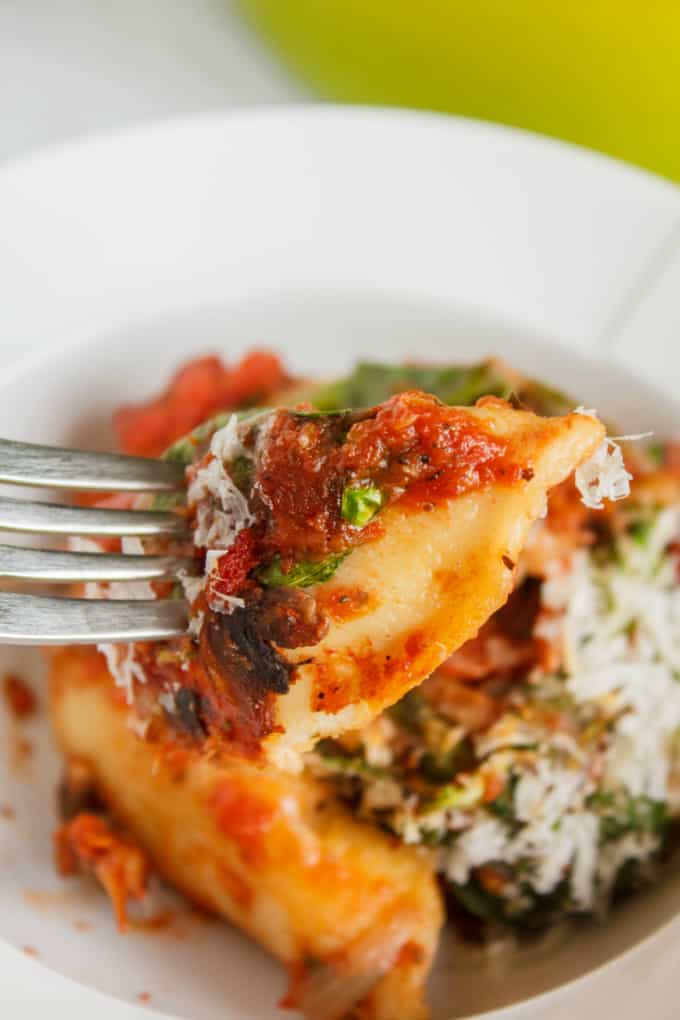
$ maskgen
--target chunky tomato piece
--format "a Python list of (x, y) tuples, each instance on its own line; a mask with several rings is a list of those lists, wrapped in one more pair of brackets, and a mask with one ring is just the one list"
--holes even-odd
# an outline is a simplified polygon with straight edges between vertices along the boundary
[(279, 358), (270, 352), (256, 350), (245, 355), (239, 363), (232, 367), (227, 367), (217, 355), (209, 355), (192, 360), (178, 370), (164, 393), (149, 401), (122, 407), (114, 416), (114, 426), (121, 450), (131, 454), (147, 456), (158, 456), (175, 441), (188, 433), (218, 411), (234, 409), (265, 401), (270, 394), (285, 383), (287, 378)]
[(210, 578), (210, 593), (227, 596), (236, 595), (244, 587), (250, 571), (256, 563), (255, 546), (255, 540), (253, 530), (249, 528), (240, 531), (230, 548), (219, 558), (216, 570)]

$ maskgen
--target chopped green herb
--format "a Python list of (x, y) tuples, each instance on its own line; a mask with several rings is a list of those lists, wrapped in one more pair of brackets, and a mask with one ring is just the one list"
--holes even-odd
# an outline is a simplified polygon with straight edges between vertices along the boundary
[(460, 745), (465, 742), (461, 742), (453, 747), (445, 751), (439, 752), (428, 751), (424, 753), (418, 765), (421, 775), (428, 781), (432, 783), (450, 782), (458, 772), (462, 771), (464, 764), (469, 757), (469, 751)]
[(343, 753), (341, 748), (334, 741), (327, 739), (319, 742), (314, 749), (316, 754), (322, 759), (325, 766), (332, 770), (343, 774), (360, 775), (376, 778), (383, 778), (390, 775), (388, 770), (377, 766), (370, 765), (361, 754), (351, 754)]
[(198, 447), (206, 443), (215, 432), (226, 424), (231, 416), (232, 412), (220, 412), (203, 423), (186, 436), (179, 439), (168, 448), (163, 455), (163, 459), (182, 463), (189, 464), (195, 459)]
[(649, 519), (640, 519), (632, 522), (628, 526), (628, 533), (635, 542), (641, 546), (645, 545), (653, 529), (654, 521)]
[(423, 806), (423, 813), (451, 808), (463, 810), (472, 808), (478, 805), (483, 798), (485, 787), (483, 779), (477, 775), (471, 775), (465, 783), (451, 784), (445, 786), (430, 800)]
[(665, 460), (665, 448), (663, 444), (658, 442), (651, 442), (646, 446), (645, 451), (654, 464), (659, 467), (663, 465)]
[(384, 496), (379, 488), (369, 485), (367, 486), (345, 486), (342, 496), (341, 507), (341, 516), (351, 524), (363, 528), (375, 515), (382, 505)]
[(163, 455), (163, 459), (188, 464), (192, 463), (196, 458), (200, 449), (206, 446), (214, 433), (227, 424), (232, 415), (236, 414), (239, 421), (241, 421), (267, 413), (265, 409), (259, 408), (248, 409), (248, 410), (220, 412), (205, 421), (187, 435), (179, 439), (167, 449)]
[(249, 489), (253, 474), (254, 466), (252, 459), (244, 455), (240, 455), (233, 460), (228, 466), (227, 470), (233, 481), (240, 490), (245, 491)]
[(269, 564), (258, 571), (257, 576), (260, 581), (267, 586), (272, 587), (286, 586), (291, 587), (305, 587), (326, 581), (331, 578), (347, 554), (345, 553), (327, 557), (319, 561), (301, 561), (291, 567), (288, 571), (284, 571), (281, 566), (280, 557), (276, 556)]
[(616, 794), (610, 791), (598, 791), (589, 797), (588, 806), (597, 811), (600, 816), (600, 842), (606, 843), (616, 840), (629, 832), (642, 832), (654, 835), (661, 835), (668, 822), (666, 803), (644, 796), (634, 797), (623, 794)]

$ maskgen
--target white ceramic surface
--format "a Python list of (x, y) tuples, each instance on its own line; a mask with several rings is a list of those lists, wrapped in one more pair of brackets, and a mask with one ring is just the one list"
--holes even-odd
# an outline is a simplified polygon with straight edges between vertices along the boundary
[[(0, 378), (0, 435), (105, 443), (107, 418), (117, 403), (153, 391), (184, 355), (215, 348), (230, 356), (257, 342), (279, 348), (296, 370), (324, 374), (342, 370), (358, 355), (469, 358), (494, 351), (563, 386), (627, 427), (680, 432), (680, 416), (668, 400), (615, 367), (617, 343), (625, 332), (628, 363), (647, 357), (626, 332), (672, 267), (680, 221), (680, 199), (672, 187), (602, 159), (510, 131), (442, 118), (379, 112), (316, 109), (197, 118), (47, 154), (0, 172), (0, 345), (6, 364), (31, 345), (44, 349)], [(43, 718), (31, 726), (38, 753), (22, 771), (11, 766), (12, 733), (0, 733), (0, 801), (16, 808), (16, 821), (0, 820), (0, 933), (13, 947), (35, 946), (41, 962), (82, 986), (57, 977), (6, 946), (0, 947), (1, 1000), (12, 1005), (7, 1017), (39, 1016), (48, 1001), (52, 1017), (134, 1017), (137, 993), (149, 991), (155, 1008), (193, 1020), (290, 1017), (273, 1006), (285, 983), (277, 967), (225, 925), (198, 923), (185, 913), (161, 934), (116, 936), (103, 898), (84, 882), (63, 886), (51, 873), (49, 844), (56, 765)], [(621, 911), (609, 927), (590, 930), (506, 962), (485, 960), (446, 939), (431, 986), (436, 1020), (508, 1006), (507, 1019), (601, 1017), (604, 1004), (622, 1018), (672, 1019), (680, 953), (680, 882), (672, 880)], [(655, 312), (660, 333), (676, 311), (668, 293)], [(674, 388), (670, 352), (658, 381)], [(26, 654), (9, 650), (0, 667), (24, 663)], [(558, 991), (510, 1007), (559, 985)], [(103, 999), (91, 987), (118, 997)], [(606, 347), (609, 362), (595, 358)]]

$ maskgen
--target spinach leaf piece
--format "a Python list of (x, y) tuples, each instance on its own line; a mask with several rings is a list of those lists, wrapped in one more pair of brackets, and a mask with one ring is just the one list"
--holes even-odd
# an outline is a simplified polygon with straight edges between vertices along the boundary
[(410, 389), (415, 389), (434, 394), (446, 404), (471, 404), (480, 396), (487, 394), (506, 396), (512, 388), (491, 362), (486, 361), (470, 366), (392, 365), (374, 362), (360, 362), (349, 376), (316, 389), (310, 393), (310, 400), (320, 411), (330, 411), (345, 408), (370, 407), (381, 403), (397, 393)]
[(360, 408), (374, 406), (407, 389), (414, 389), (433, 394), (446, 404), (463, 406), (474, 404), (481, 396), (492, 395), (508, 399), (514, 395), (520, 405), (543, 415), (558, 415), (573, 410), (575, 403), (568, 395), (537, 380), (519, 377), (507, 371), (502, 364), (491, 358), (471, 365), (389, 364), (374, 362), (360, 362), (349, 376), (332, 383), (311, 389), (305, 396), (319, 411), (330, 411), (346, 408)]
[(596, 810), (600, 817), (600, 843), (607, 843), (617, 839), (629, 832), (642, 832), (654, 835), (662, 834), (668, 823), (666, 803), (645, 796), (634, 797), (628, 794), (620, 794), (608, 791), (598, 791), (589, 797), (587, 803), (590, 808)]
[(293, 565), (289, 570), (284, 572), (281, 566), (280, 557), (276, 556), (269, 564), (258, 571), (257, 576), (261, 583), (270, 587), (286, 586), (291, 587), (305, 587), (326, 581), (331, 578), (347, 554), (332, 555), (320, 561), (301, 561)]

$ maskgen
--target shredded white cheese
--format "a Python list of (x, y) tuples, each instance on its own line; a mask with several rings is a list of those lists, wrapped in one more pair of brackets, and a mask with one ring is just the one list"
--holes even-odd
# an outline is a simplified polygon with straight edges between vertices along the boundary
[[(603, 509), (603, 499), (615, 501), (625, 498), (630, 494), (630, 482), (633, 476), (626, 470), (621, 449), (617, 444), (617, 440), (633, 440), (646, 438), (653, 433), (641, 433), (629, 436), (607, 437), (591, 457), (577, 468), (575, 474), (575, 483), (580, 493), (584, 505), (590, 509)], [(597, 418), (596, 410), (578, 406), (573, 413)]]
[(607, 438), (602, 442), (593, 455), (575, 470), (575, 483), (580, 493), (584, 505), (590, 509), (603, 509), (603, 499), (613, 501), (623, 499), (629, 495), (632, 475), (626, 470), (621, 449), (613, 439)]
[(109, 671), (114, 679), (115, 684), (125, 690), (128, 705), (133, 704), (134, 682), (145, 683), (146, 677), (141, 665), (134, 659), (134, 645), (117, 645), (106, 643), (99, 643), (97, 648), (105, 657)]
[[(232, 544), (239, 532), (254, 522), (247, 501), (230, 476), (227, 465), (239, 457), (253, 458), (239, 440), (237, 415), (232, 415), (227, 424), (213, 435), (210, 446), (211, 460), (198, 471), (188, 490), (189, 504), (197, 504), (196, 523), (193, 538), (196, 546), (207, 549), (204, 576), (200, 578), (179, 577), (190, 604), (194, 602), (200, 592), (207, 586), (210, 592), (209, 607), (215, 611), (230, 613), (237, 607), (243, 607), (244, 600), (212, 590), (209, 582), (219, 559)], [(190, 631), (195, 634), (201, 626), (192, 618)]]
[(196, 576), (188, 574), (186, 570), (180, 570), (177, 576), (188, 602), (192, 606), (203, 589), (205, 582), (204, 575)]
[[(143, 669), (134, 656), (134, 646), (130, 644), (121, 644), (99, 643), (96, 648), (105, 656), (107, 665), (116, 685), (125, 690), (127, 703), (133, 704), (134, 682), (145, 683), (146, 677)], [(107, 598), (121, 600), (155, 599), (155, 594), (148, 581), (136, 582), (88, 582), (85, 586), (85, 597), (90, 598)], [(80, 537), (74, 537), (69, 540), (69, 546), (73, 551), (101, 553), (102, 549), (98, 542)], [(144, 550), (141, 540), (134, 536), (125, 536), (120, 540), (123, 553), (130, 555), (144, 555)], [(131, 721), (130, 726), (138, 725)]]
[[(358, 810), (362, 817), (385, 819), (405, 843), (420, 844), (432, 835), (441, 840), (436, 853), (437, 868), (463, 886), (479, 866), (504, 862), (521, 875), (521, 882), (508, 877), (501, 896), (510, 915), (532, 905), (529, 894), (546, 895), (556, 891), (568, 876), (568, 905), (579, 909), (597, 911), (604, 906), (621, 867), (627, 860), (649, 863), (663, 836), (655, 821), (647, 830), (634, 812), (657, 811), (664, 805), (670, 818), (680, 815), (680, 590), (677, 580), (677, 557), (668, 549), (680, 535), (680, 508), (669, 507), (641, 520), (648, 526), (642, 535), (633, 529), (618, 533), (615, 550), (577, 551), (560, 573), (542, 583), (541, 604), (551, 623), (550, 641), (562, 645), (560, 673), (535, 672), (494, 724), (473, 737), (477, 770), (470, 778), (494, 774), (505, 779), (508, 802), (496, 818), (481, 801), (465, 807), (427, 806), (390, 774), (390, 762), (378, 760), (387, 773), (356, 772), (363, 788)], [(575, 729), (554, 732), (550, 719), (553, 704), (570, 719)], [(603, 818), (611, 821), (610, 834), (604, 837)], [(369, 745), (364, 740), (364, 759), (369, 766)], [(539, 708), (524, 717), (524, 706)]]
[(197, 546), (210, 549), (228, 549), (240, 531), (254, 522), (245, 498), (229, 475), (226, 465), (240, 456), (250, 456), (238, 437), (236, 415), (232, 415), (227, 424), (213, 435), (210, 446), (211, 460), (197, 472), (188, 490), (188, 500), (190, 504), (197, 504), (197, 524), (194, 533), (194, 541)]

